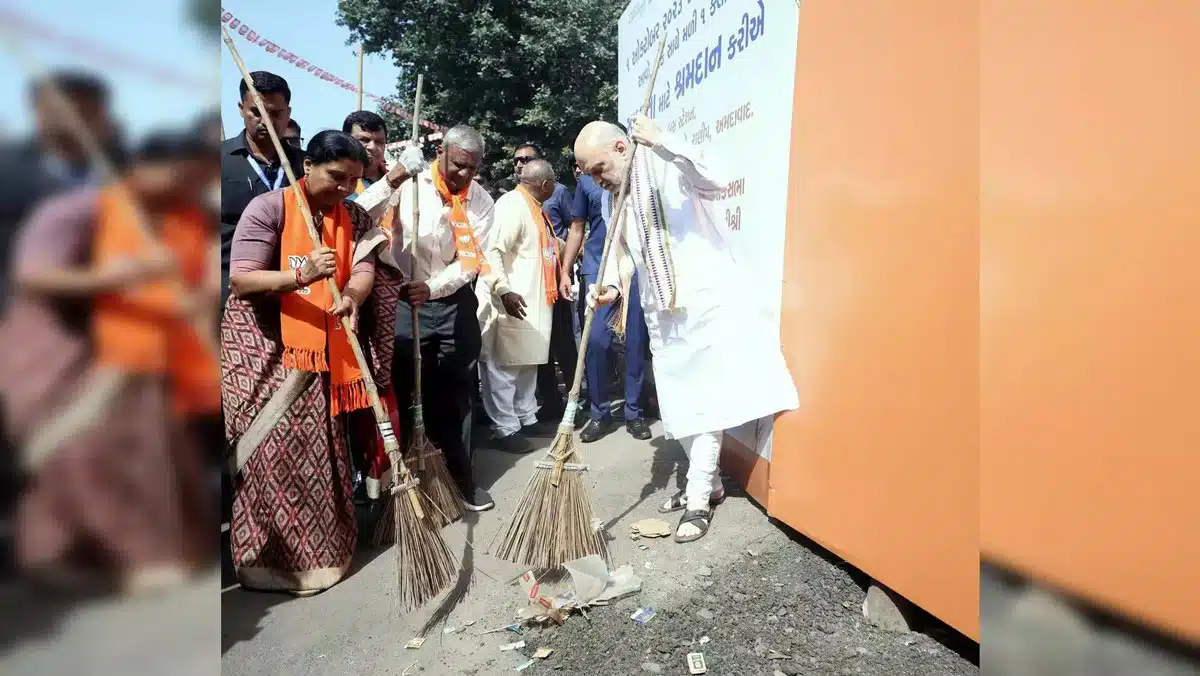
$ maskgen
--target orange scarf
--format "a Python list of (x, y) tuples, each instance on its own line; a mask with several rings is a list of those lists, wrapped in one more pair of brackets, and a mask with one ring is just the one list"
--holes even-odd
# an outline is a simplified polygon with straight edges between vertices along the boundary
[[(96, 358), (99, 363), (133, 373), (167, 375), (170, 383), (173, 410), (180, 415), (210, 413), (220, 411), (219, 361), (186, 318), (178, 317), (179, 298), (167, 280), (142, 283), (127, 291), (100, 295), (94, 300), (91, 333)], [(120, 185), (102, 189), (99, 195), (96, 228), (92, 243), (93, 263), (99, 267), (116, 259), (143, 256), (149, 247), (137, 225), (135, 208)], [(191, 289), (203, 284), (210, 265), (217, 264), (209, 258), (212, 247), (210, 218), (200, 210), (183, 207), (162, 218), (160, 238), (177, 259), (183, 284)]]
[(535, 222), (539, 224), (539, 251), (541, 252), (543, 279), (547, 304), (552, 307), (558, 298), (557, 272), (558, 268), (557, 262), (560, 256), (557, 237), (553, 236), (551, 224), (540, 203), (537, 202), (524, 185), (518, 184), (517, 189), (524, 198)]
[(469, 222), (466, 207), (466, 199), (470, 189), (470, 183), (458, 193), (451, 192), (440, 170), (438, 161), (434, 160), (430, 170), (435, 188), (445, 202), (451, 206), (450, 221), (458, 260), (465, 271), (477, 271), (481, 276), (490, 273), (490, 267), (476, 238), (474, 231)]
[[(334, 302), (326, 280), (321, 280), (283, 296), (280, 301), (282, 342), (284, 346), (282, 363), (287, 368), (313, 372), (329, 372), (331, 385), (330, 407), (332, 416), (370, 406), (363, 374), (359, 368), (340, 319), (327, 312)], [(314, 246), (294, 190), (286, 190), (284, 194), (284, 221), (280, 241), (280, 259), (283, 270), (292, 270), (303, 265)], [(348, 210), (340, 202), (330, 213), (323, 215), (321, 229), (322, 244), (335, 250), (337, 262), (334, 278), (340, 290), (350, 278), (354, 246), (353, 227)], [(299, 179), (300, 190), (304, 190), (306, 179)]]

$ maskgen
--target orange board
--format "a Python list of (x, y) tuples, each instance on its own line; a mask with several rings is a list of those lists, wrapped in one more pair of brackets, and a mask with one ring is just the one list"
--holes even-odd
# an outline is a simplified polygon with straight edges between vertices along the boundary
[(978, 640), (978, 5), (952, 0), (828, 0), (801, 3), (792, 131), (788, 218), (781, 331), (786, 357), (800, 393), (800, 410), (781, 416), (776, 422), (770, 466), (768, 510), (782, 520), (964, 633)]
[(981, 409), (981, 546), (987, 557), (1177, 635), (1200, 641), (1200, 603), (1195, 576), (1200, 555), (1200, 447), (1200, 84), (1200, 4), (1194, 0), (1073, 2), (1007, 0), (984, 3), (982, 40)]

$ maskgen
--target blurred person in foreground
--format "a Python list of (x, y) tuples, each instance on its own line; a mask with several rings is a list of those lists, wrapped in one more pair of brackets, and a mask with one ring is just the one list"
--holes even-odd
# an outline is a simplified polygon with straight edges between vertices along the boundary
[[(0, 316), (4, 311), (10, 298), (12, 249), (20, 228), (34, 207), (56, 193), (95, 181), (95, 173), (82, 146), (52, 104), (49, 88), (56, 87), (65, 97), (82, 119), (85, 127), (103, 147), (109, 150), (110, 160), (120, 163), (120, 140), (112, 115), (110, 89), (103, 79), (91, 74), (73, 71), (57, 71), (29, 86), (29, 102), (34, 124), (33, 134), (27, 138), (4, 142), (0, 147), (0, 290)], [(0, 513), (0, 522), (6, 523), (11, 519), (21, 482), (8, 429), (11, 424), (0, 415)], [(0, 537), (5, 541), (0, 551), (7, 551), (11, 528), (5, 527)]]
[[(229, 281), (230, 249), (236, 227), (247, 205), (257, 196), (286, 187), (290, 184), (266, 127), (269, 123), (281, 137), (286, 133), (291, 114), (291, 92), (287, 81), (278, 75), (264, 71), (250, 72), (250, 77), (263, 100), (266, 111), (259, 111), (244, 80), (239, 81), (238, 109), (245, 127), (235, 136), (225, 140), (221, 149), (221, 181), (222, 307), (229, 295)], [(297, 148), (284, 144), (283, 149), (293, 170), (302, 165), (303, 153)]]
[[(597, 121), (584, 126), (574, 145), (580, 168), (611, 194), (618, 191), (625, 168), (633, 161), (623, 223), (615, 213), (610, 222), (623, 225), (614, 235), (613, 254), (588, 294), (589, 304), (611, 304), (627, 289), (635, 268), (641, 282), (640, 297), (649, 336), (662, 419), (666, 433), (680, 441), (690, 458), (685, 491), (659, 507), (662, 512), (684, 510), (674, 536), (681, 543), (698, 540), (709, 531), (713, 504), (725, 496), (717, 468), (724, 430), (798, 406), (798, 395), (783, 358), (771, 309), (748, 293), (748, 272), (735, 260), (726, 223), (713, 215), (713, 201), (727, 183), (718, 169), (700, 160), (697, 150), (640, 115), (633, 122), (630, 137), (612, 123)], [(644, 147), (633, 155), (634, 141)]]
[[(560, 387), (557, 372), (561, 372), (567, 390), (573, 383), (578, 352), (572, 306), (569, 296), (564, 296), (555, 289), (556, 302), (553, 307), (549, 352), (548, 357), (537, 369), (537, 394), (542, 404), (537, 416), (544, 421), (557, 423), (562, 420), (566, 399)], [(542, 207), (550, 222), (557, 245), (556, 259), (560, 262), (570, 227), (573, 198), (569, 189), (555, 179), (552, 194), (543, 201)], [(514, 150), (514, 170), (520, 186), (523, 173), (531, 162), (543, 159), (542, 148), (531, 142), (525, 142)]]
[(479, 369), (485, 410), (493, 422), (493, 432), (500, 449), (512, 453), (528, 453), (537, 449), (521, 432), (539, 422), (536, 389), (539, 366), (547, 363), (551, 348), (553, 315), (558, 297), (557, 267), (561, 250), (543, 206), (554, 193), (556, 182), (553, 168), (545, 160), (533, 160), (526, 165), (517, 188), (500, 197), (495, 206), (494, 226), (485, 245), (486, 256), (496, 267), (492, 275), (482, 280), (477, 287), (482, 343)]
[[(392, 331), (401, 276), (375, 264), (383, 239), (370, 237), (374, 224), (367, 212), (349, 200), (369, 161), (363, 146), (346, 133), (330, 130), (317, 133), (308, 145), (299, 186), (321, 229), (322, 243), (314, 246), (293, 189), (279, 189), (255, 198), (245, 209), (231, 242), (231, 292), (222, 326), (222, 394), (228, 443), (236, 445), (263, 410), (280, 409), (283, 415), (252, 453), (235, 481), (231, 533), (233, 562), (242, 587), (311, 595), (337, 584), (349, 569), (357, 542), (357, 525), (351, 495), (351, 465), (345, 430), (348, 414), (370, 408), (365, 379), (387, 383), (391, 376)], [(350, 317), (373, 372), (361, 373), (339, 319)], [(336, 306), (325, 280), (332, 277), (343, 293)], [(284, 387), (288, 379), (299, 381), (299, 387)]]
[[(69, 440), (34, 468), (18, 510), (18, 557), (24, 571), (50, 582), (112, 582), (129, 591), (175, 584), (216, 560), (211, 543), (215, 508), (205, 476), (205, 450), (198, 442), (196, 426), (214, 415), (220, 406), (216, 355), (195, 329), (197, 319), (208, 319), (219, 294), (212, 220), (200, 204), (207, 182), (196, 178), (217, 173), (210, 148), (193, 133), (153, 133), (141, 144), (117, 186), (76, 189), (40, 205), (22, 232), (16, 249), (13, 304), (4, 322), (2, 352), (6, 412), (22, 442), (77, 401), (93, 374), (118, 371), (129, 378), (101, 414), (102, 423), (75, 430)], [(140, 206), (166, 251), (151, 250), (137, 225), (134, 203)], [(172, 287), (170, 277), (183, 283), (182, 294)]]

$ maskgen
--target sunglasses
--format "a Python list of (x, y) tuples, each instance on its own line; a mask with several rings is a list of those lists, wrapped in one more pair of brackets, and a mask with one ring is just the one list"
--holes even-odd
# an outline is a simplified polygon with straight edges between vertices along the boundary
[(514, 164), (526, 164), (530, 162), (536, 158), (527, 156), (519, 156), (514, 158)]

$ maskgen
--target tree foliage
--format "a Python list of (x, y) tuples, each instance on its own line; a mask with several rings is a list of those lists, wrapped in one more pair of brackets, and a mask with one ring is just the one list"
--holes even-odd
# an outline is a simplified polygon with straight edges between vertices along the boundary
[[(511, 185), (513, 149), (525, 140), (541, 144), (563, 182), (572, 183), (571, 145), (581, 126), (594, 119), (616, 119), (617, 22), (626, 0), (458, 0), (339, 0), (339, 23), (349, 28), (355, 41), (362, 41), (368, 53), (391, 53), (402, 73), (397, 84), (397, 106), (411, 110), (417, 73), (425, 74), (422, 117), (447, 126), (466, 122), (482, 132), (489, 148), (482, 173), (494, 184)], [(390, 118), (393, 140), (407, 136), (411, 122)]]

